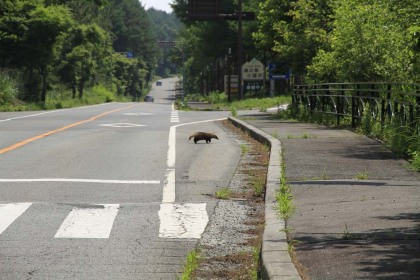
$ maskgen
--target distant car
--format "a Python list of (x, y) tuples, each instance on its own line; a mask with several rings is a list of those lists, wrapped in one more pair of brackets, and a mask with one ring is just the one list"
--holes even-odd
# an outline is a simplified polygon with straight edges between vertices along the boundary
[(161, 80), (157, 80), (156, 82), (156, 86), (161, 86), (162, 85), (162, 81)]
[(144, 101), (145, 102), (154, 102), (154, 97), (150, 95), (146, 95), (148, 96), (145, 96)]

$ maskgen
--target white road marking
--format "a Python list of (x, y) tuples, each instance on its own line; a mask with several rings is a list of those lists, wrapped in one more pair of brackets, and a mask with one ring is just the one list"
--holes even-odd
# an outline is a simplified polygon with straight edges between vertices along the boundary
[(163, 189), (163, 195), (162, 202), (165, 203), (171, 203), (175, 202), (175, 169), (168, 169), (166, 170), (165, 179), (165, 183)]
[(175, 125), (170, 128), (168, 143), (167, 166), (165, 177), (165, 183), (163, 189), (163, 195), (159, 213), (160, 222), (159, 237), (164, 238), (200, 238), (206, 227), (209, 219), (206, 209), (206, 203), (197, 203), (175, 204), (176, 194), (175, 174), (176, 152), (176, 128), (180, 126), (191, 125), (200, 123), (224, 120), (225, 118), (217, 119), (207, 120)]
[(4, 122), (14, 120), (25, 118), (33, 117), (45, 114), (47, 114), (55, 112), (56, 111), (50, 111), (46, 112), (35, 114), (23, 116), (10, 118), (6, 119), (0, 120), (0, 122)]
[(204, 231), (209, 219), (206, 210), (206, 203), (191, 203), (181, 204), (165, 203), (160, 205), (159, 216), (160, 220), (159, 237), (164, 238), (192, 238), (199, 239)]
[(0, 204), (0, 234), (5, 230), (22, 214), (33, 204), (31, 203), (11, 203), (9, 204)]
[(86, 106), (71, 108), (61, 109), (44, 112), (28, 115), (16, 117), (0, 120), (0, 122), (4, 122), (14, 120), (26, 118), (35, 117), (41, 115), (47, 114), (64, 111), (69, 110), (76, 110), (83, 109), (91, 107), (102, 106), (110, 103), (102, 103), (100, 104)]
[(55, 238), (109, 238), (115, 218), (119, 209), (119, 204), (104, 204), (83, 208), (74, 208), (69, 214), (56, 233)]
[(167, 168), (173, 169), (175, 165), (176, 157), (176, 128), (182, 126), (190, 125), (208, 122), (219, 121), (224, 120), (227, 118), (223, 118), (219, 119), (215, 119), (200, 121), (181, 124), (175, 125), (170, 127), (169, 137), (168, 142), (167, 165)]
[(119, 127), (125, 128), (138, 127), (142, 127), (147, 125), (134, 124), (130, 123), (115, 123), (113, 124), (101, 124), (100, 126), (112, 127), (116, 127), (121, 128)]
[(177, 110), (173, 110), (172, 112), (171, 110), (171, 123), (175, 123), (179, 122), (179, 115)]
[(136, 116), (145, 116), (152, 115), (152, 113), (123, 113), (123, 115)]
[(91, 179), (78, 179), (58, 178), (38, 178), (34, 179), (0, 179), (0, 183), (5, 182), (9, 183), (26, 182), (62, 182), (83, 183), (90, 183), (113, 184), (160, 184), (160, 180), (113, 180)]

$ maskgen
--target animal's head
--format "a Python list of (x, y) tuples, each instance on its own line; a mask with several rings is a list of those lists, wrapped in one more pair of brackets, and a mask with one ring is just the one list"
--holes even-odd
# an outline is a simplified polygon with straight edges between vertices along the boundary
[(212, 138), (217, 139), (219, 140), (220, 139), (216, 136), (218, 135), (213, 134)]

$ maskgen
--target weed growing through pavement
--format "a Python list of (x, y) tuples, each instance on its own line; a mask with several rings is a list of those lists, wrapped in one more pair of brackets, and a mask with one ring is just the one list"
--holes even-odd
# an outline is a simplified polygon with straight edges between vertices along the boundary
[(248, 154), (249, 149), (248, 145), (244, 144), (242, 144), (240, 145), (241, 149), (241, 155), (244, 156), (247, 152)]
[(355, 178), (358, 180), (367, 180), (368, 178), (368, 174), (365, 172), (359, 172), (357, 173)]
[(231, 111), (230, 109), (232, 117), (237, 117), (237, 109), (235, 107), (231, 107)]
[(261, 279), (259, 278), (259, 274), (260, 258), (261, 246), (257, 247), (254, 247), (252, 251), (253, 260), (253, 264), (254, 264), (250, 270), (250, 273), (251, 279), (255, 279), (256, 280)]
[(197, 250), (194, 250), (188, 253), (186, 262), (183, 269), (182, 275), (180, 278), (178, 275), (177, 279), (180, 280), (188, 280), (193, 279), (194, 274), (198, 267), (199, 263), (199, 254)]
[(277, 207), (279, 214), (282, 219), (287, 220), (290, 218), (293, 213), (295, 209), (295, 207), (292, 200), (293, 196), (291, 192), (291, 188), (290, 185), (288, 185), (285, 174), (285, 167), (284, 160), (283, 160), (281, 165), (281, 169), (280, 188), (276, 195), (277, 203)]
[(358, 240), (362, 239), (362, 236), (359, 234), (351, 233), (348, 229), (347, 223), (345, 223), (345, 228), (343, 234), (341, 235), (341, 239), (344, 240)]
[(221, 189), (215, 193), (216, 198), (221, 199), (229, 199), (231, 197), (232, 193), (230, 189), (226, 187)]
[(254, 195), (258, 197), (262, 195), (265, 189), (265, 177), (259, 176), (252, 178), (252, 183), (253, 187)]

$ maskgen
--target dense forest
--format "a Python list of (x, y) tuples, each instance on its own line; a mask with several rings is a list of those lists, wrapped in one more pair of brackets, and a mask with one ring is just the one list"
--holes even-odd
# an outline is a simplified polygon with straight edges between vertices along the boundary
[(181, 28), (181, 24), (180, 20), (176, 17), (174, 13), (169, 14), (166, 12), (158, 10), (151, 8), (147, 9), (147, 13), (151, 22), (151, 28), (152, 32), (156, 37), (159, 42), (164, 42), (161, 46), (161, 54), (159, 57), (158, 66), (157, 64), (156, 74), (160, 76), (165, 77), (176, 72), (182, 62), (179, 55), (175, 55), (180, 51), (173, 47), (177, 37), (178, 33)]
[[(139, 0), (0, 0), (0, 106), (10, 105), (9, 109), (22, 102), (48, 105), (53, 102), (57, 108), (64, 105), (56, 100), (65, 98), (85, 100), (86, 92), (94, 92), (93, 95), (103, 95), (103, 101), (110, 101), (119, 96), (137, 99), (148, 90), (148, 84), (156, 74), (157, 69), (163, 69), (157, 74), (166, 75), (175, 70), (175, 66), (171, 64), (165, 65), (163, 53), (158, 46), (158, 39), (173, 40), (180, 24), (174, 16), (167, 17), (166, 13), (152, 10), (147, 13)], [(159, 25), (153, 21), (160, 21)], [(157, 24), (161, 29), (156, 29)]]
[[(229, 66), (234, 74), (237, 70), (238, 24), (236, 20), (192, 21), (188, 19), (188, 0), (173, 0), (172, 5), (174, 12), (170, 14), (152, 9), (146, 11), (139, 0), (0, 0), (0, 105), (16, 103), (16, 99), (26, 102), (45, 104), (52, 100), (68, 95), (73, 99), (84, 99), (87, 91), (105, 95), (107, 100), (113, 99), (112, 95), (137, 98), (146, 92), (151, 80), (158, 75), (163, 77), (176, 72), (178, 66), (182, 65), (185, 93), (201, 92), (205, 83), (214, 85), (209, 89), (223, 90), (223, 75)], [(266, 64), (276, 65), (273, 74), (291, 72), (296, 82), (359, 82), (370, 81), (420, 82), (420, 0), (293, 0), (243, 0), (242, 11), (255, 12), (255, 20), (243, 21), (243, 62), (255, 58)], [(236, 0), (219, 0), (218, 4), (228, 13), (235, 13), (238, 9)], [(158, 41), (174, 43), (162, 47)]]
[[(291, 71), (297, 82), (359, 82), (370, 81), (420, 82), (420, 1), (416, 0), (401, 1), (397, 0), (259, 0), (243, 0), (242, 11), (256, 12), (256, 21), (243, 21), (243, 61), (247, 61), (255, 57), (266, 64), (271, 63), (275, 65), (279, 74)], [(236, 62), (237, 38), (238, 22), (222, 20), (209, 22), (188, 20), (187, 0), (174, 0), (173, 7), (176, 14), (185, 24), (185, 28), (180, 33), (178, 41), (187, 58), (184, 71), (189, 75), (185, 77), (185, 86), (190, 92), (199, 91), (204, 79), (208, 76), (215, 75), (216, 69), (223, 68), (229, 48), (232, 49), (233, 64)], [(220, 0), (218, 5), (226, 7), (227, 12), (235, 12), (237, 1), (227, 0)]]

